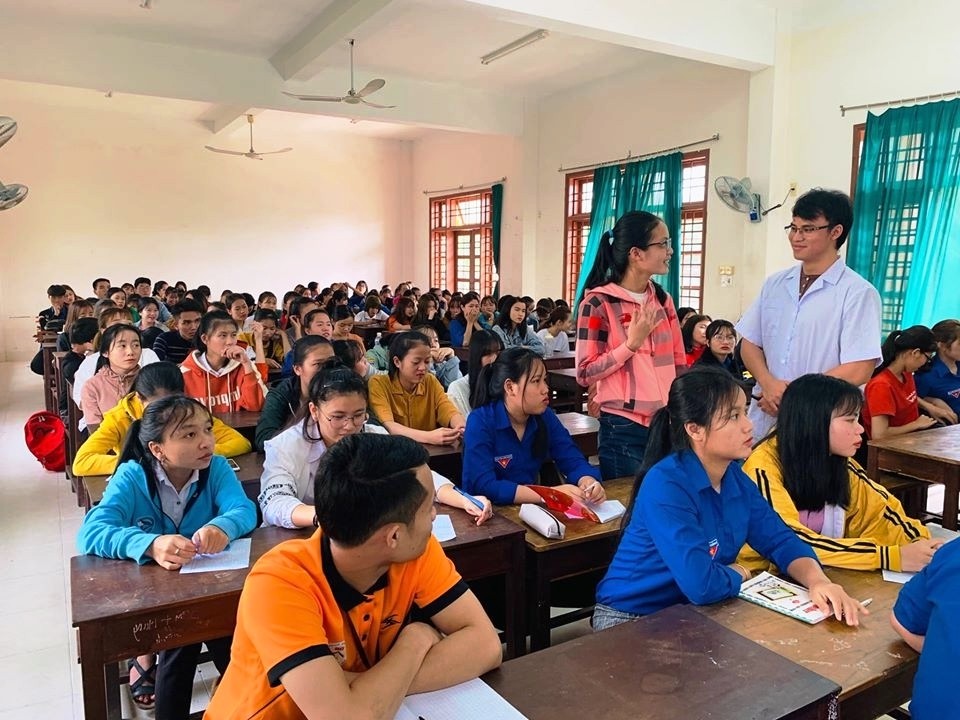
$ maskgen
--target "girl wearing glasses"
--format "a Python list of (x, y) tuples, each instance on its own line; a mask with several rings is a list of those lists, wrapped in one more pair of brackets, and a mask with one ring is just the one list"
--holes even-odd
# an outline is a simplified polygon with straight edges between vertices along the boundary
[(894, 331), (887, 337), (881, 348), (882, 362), (864, 389), (865, 403), (863, 409), (863, 419), (868, 438), (877, 440), (929, 428), (941, 421), (947, 422), (950, 415), (949, 408), (936, 403), (919, 399), (913, 374), (928, 363), (937, 348), (932, 331), (924, 326), (916, 325), (901, 331)]
[[(367, 392), (364, 380), (351, 369), (344, 366), (340, 360), (332, 358), (310, 382), (309, 401), (299, 415), (300, 420), (265, 444), (266, 454), (261, 482), (261, 492), (258, 498), (265, 524), (289, 528), (314, 526), (316, 513), (313, 500), (314, 479), (320, 460), (327, 449), (344, 437), (361, 432), (386, 434), (385, 428), (367, 423)], [(478, 526), (492, 515), (490, 500), (478, 496), (482, 509), (457, 492), (449, 480), (434, 473), (434, 484), (438, 502), (463, 509), (476, 518)]]
[(596, 388), (595, 399), (599, 406), (599, 457), (603, 479), (634, 475), (642, 460), (653, 415), (666, 404), (671, 383), (687, 366), (686, 354), (673, 300), (663, 288), (652, 280), (652, 276), (667, 273), (673, 253), (667, 227), (660, 218), (647, 212), (637, 211), (623, 215), (612, 229), (601, 236), (600, 247), (586, 280), (584, 297), (577, 312), (576, 377), (581, 386)]
[(734, 326), (730, 321), (719, 319), (709, 323), (705, 330), (706, 348), (694, 365), (700, 366), (707, 365), (718, 366), (726, 370), (738, 380), (743, 380), (742, 367), (735, 356), (735, 350), (737, 342), (737, 334)]

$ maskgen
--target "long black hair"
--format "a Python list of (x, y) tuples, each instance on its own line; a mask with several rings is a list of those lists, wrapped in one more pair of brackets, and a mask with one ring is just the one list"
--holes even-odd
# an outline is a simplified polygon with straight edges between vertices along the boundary
[[(722, 331), (726, 330), (734, 336), (734, 350), (737, 343), (737, 336), (736, 329), (733, 323), (724, 319), (718, 319), (710, 322), (705, 331), (707, 346), (703, 353), (697, 361), (697, 365), (711, 364), (712, 365), (720, 365), (720, 361), (716, 357), (709, 346), (712, 339)], [(736, 354), (731, 350), (731, 358)]]
[(666, 406), (657, 411), (651, 422), (644, 458), (637, 472), (621, 534), (628, 524), (643, 480), (650, 469), (664, 458), (673, 453), (691, 450), (692, 446), (685, 425), (690, 423), (709, 429), (715, 418), (728, 414), (740, 397), (741, 387), (728, 372), (719, 368), (708, 366), (698, 367), (675, 379), (671, 385)]
[(819, 374), (808, 374), (791, 381), (783, 395), (775, 428), (771, 435), (777, 437), (777, 453), (784, 486), (798, 510), (818, 511), (828, 504), (848, 507), (850, 503), (850, 491), (848, 475), (848, 458), (831, 454), (829, 437), (831, 420), (839, 416), (858, 415), (864, 400), (858, 388), (841, 379)]
[(165, 436), (178, 428), (195, 414), (200, 413), (212, 422), (212, 417), (207, 408), (198, 401), (180, 394), (175, 394), (160, 398), (150, 403), (144, 411), (142, 418), (133, 422), (129, 429), (117, 463), (118, 467), (126, 461), (133, 460), (140, 464), (147, 478), (148, 487), (154, 487), (157, 481), (154, 465), (156, 458), (148, 447), (151, 442), (161, 442)]
[(396, 361), (402, 361), (409, 352), (416, 347), (423, 346), (429, 349), (431, 345), (430, 341), (426, 336), (419, 332), (413, 331), (404, 331), (393, 334), (389, 344), (388, 373), (390, 378), (394, 380), (399, 372), (399, 367)]
[(515, 328), (521, 338), (525, 339), (527, 333), (526, 308), (524, 312), (524, 320), (515, 325), (510, 317), (511, 313), (511, 308), (516, 304), (526, 304), (520, 296), (504, 295), (500, 300), (498, 307), (498, 315), (496, 321), (496, 325), (502, 328), (506, 334), (510, 334)]
[(482, 366), (482, 361), (485, 356), (494, 352), (500, 353), (503, 349), (503, 343), (499, 335), (490, 330), (480, 330), (472, 333), (469, 349), (468, 374), (469, 396), (470, 407), (476, 407), (477, 390)]
[[(612, 230), (605, 231), (601, 237), (599, 250), (587, 276), (585, 286), (587, 290), (612, 282), (618, 283), (622, 280), (628, 266), (630, 250), (635, 247), (645, 251), (656, 227), (663, 222), (661, 218), (651, 213), (643, 211), (633, 211), (625, 214), (618, 219)], [(658, 301), (662, 306), (668, 296), (659, 284), (653, 282)]]
[(915, 349), (927, 353), (937, 352), (937, 343), (933, 332), (925, 326), (916, 325), (903, 330), (895, 330), (888, 335), (881, 347), (882, 363), (874, 370), (874, 376), (886, 369), (897, 357), (900, 353)]
[[(521, 386), (521, 398), (529, 377), (536, 369), (538, 364), (543, 367), (543, 359), (529, 348), (513, 347), (503, 351), (494, 362), (480, 369), (475, 390), (471, 397), (471, 407), (476, 408), (503, 400), (505, 396), (505, 382), (511, 381)], [(530, 415), (535, 424), (535, 433), (532, 449), (534, 458), (546, 460), (549, 443), (547, 428), (545, 423), (539, 415)]]
[(160, 361), (146, 366), (141, 369), (133, 385), (133, 389), (142, 401), (162, 395), (183, 394), (185, 390), (183, 375), (179, 367), (174, 363), (167, 361)]
[(117, 340), (119, 335), (125, 332), (133, 333), (141, 345), (141, 354), (142, 352), (142, 335), (140, 329), (136, 326), (123, 323), (119, 323), (107, 327), (101, 334), (98, 352), (100, 353), (96, 366), (97, 371), (109, 364), (108, 354)]

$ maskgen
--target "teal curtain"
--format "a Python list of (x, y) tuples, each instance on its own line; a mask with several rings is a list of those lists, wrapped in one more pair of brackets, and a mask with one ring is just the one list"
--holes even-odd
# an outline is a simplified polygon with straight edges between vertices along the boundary
[(601, 235), (615, 224), (617, 218), (630, 211), (643, 210), (660, 216), (664, 220), (673, 243), (674, 255), (668, 276), (654, 277), (676, 299), (679, 294), (680, 236), (680, 220), (682, 201), (682, 153), (676, 152), (628, 164), (622, 169), (618, 166), (599, 167), (595, 170), (589, 235), (582, 262), (574, 307), (578, 307), (583, 296), (586, 278), (598, 253)]
[(847, 255), (847, 264), (871, 282), (880, 292), (883, 303), (883, 328), (885, 332), (917, 324), (931, 325), (944, 318), (960, 318), (960, 295), (953, 284), (960, 273), (960, 99), (890, 110), (878, 115), (868, 115), (854, 199), (854, 216)]
[(494, 286), (492, 295), (496, 298), (499, 298), (499, 288), (500, 284), (499, 280), (500, 260), (502, 216), (503, 196), (503, 183), (497, 183), (492, 186), (491, 215), (492, 230), (491, 234), (492, 238), (493, 272), (498, 278)]

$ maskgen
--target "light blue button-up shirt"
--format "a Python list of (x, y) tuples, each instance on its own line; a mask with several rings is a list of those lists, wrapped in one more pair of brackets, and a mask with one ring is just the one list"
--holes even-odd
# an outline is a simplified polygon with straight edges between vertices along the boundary
[[(831, 267), (810, 285), (803, 297), (799, 297), (800, 265), (770, 276), (764, 284), (759, 297), (746, 311), (737, 325), (737, 330), (743, 338), (763, 349), (769, 371), (777, 378), (789, 381), (809, 373), (821, 373), (846, 363), (867, 360), (878, 362), (881, 356), (881, 300), (878, 292), (870, 283), (846, 266), (842, 258), (838, 258)], [(751, 403), (749, 414), (754, 426), (754, 437), (759, 438), (767, 434), (775, 422), (775, 418), (760, 410), (757, 403)], [(753, 393), (763, 394), (759, 384)]]

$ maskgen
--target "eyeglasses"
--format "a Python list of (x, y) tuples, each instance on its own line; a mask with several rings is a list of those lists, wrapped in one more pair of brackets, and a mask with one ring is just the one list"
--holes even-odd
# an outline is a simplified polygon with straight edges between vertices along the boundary
[(713, 339), (723, 342), (727, 341), (731, 341), (731, 342), (736, 340), (736, 336), (729, 334), (716, 334)]
[(797, 233), (804, 237), (811, 235), (816, 232), (825, 229), (833, 227), (833, 224), (827, 224), (819, 226), (806, 226), (798, 227), (795, 225), (791, 224), (784, 227), (784, 229), (788, 236)]
[(648, 243), (647, 249), (658, 246), (669, 250), (672, 246), (672, 238), (667, 238), (661, 242), (653, 243)]
[(337, 415), (329, 416), (322, 414), (326, 421), (336, 428), (342, 428), (349, 424), (356, 427), (362, 425), (369, 417), (368, 412), (364, 411), (353, 415)]

